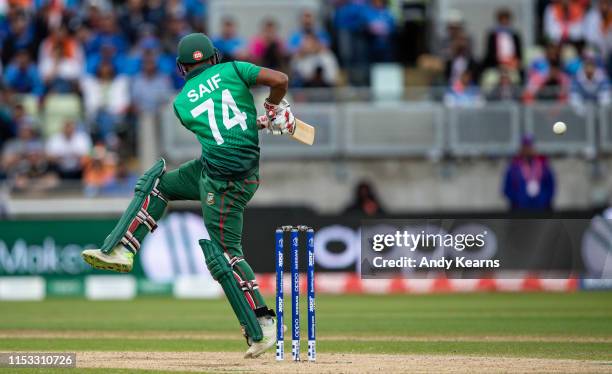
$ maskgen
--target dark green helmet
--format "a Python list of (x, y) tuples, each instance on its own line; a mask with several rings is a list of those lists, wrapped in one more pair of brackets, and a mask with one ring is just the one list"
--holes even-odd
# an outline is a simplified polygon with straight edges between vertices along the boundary
[(217, 55), (217, 61), (213, 62), (214, 63), (218, 62), (218, 53), (210, 39), (204, 33), (193, 33), (183, 37), (178, 44), (177, 59), (177, 63), (182, 64), (192, 64), (205, 61)]

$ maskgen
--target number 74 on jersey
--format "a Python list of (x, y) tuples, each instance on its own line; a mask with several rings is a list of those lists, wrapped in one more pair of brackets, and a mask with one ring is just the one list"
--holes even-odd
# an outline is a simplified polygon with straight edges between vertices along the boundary
[[(246, 118), (246, 113), (240, 111), (235, 102), (229, 90), (226, 89), (222, 91), (222, 119), (224, 127), (228, 130), (237, 125), (239, 125), (244, 132), (247, 129)], [(195, 118), (207, 112), (208, 116), (208, 121), (215, 141), (220, 145), (224, 143), (221, 133), (214, 114), (214, 104), (211, 97), (191, 110), (191, 115)], [(314, 127), (296, 118), (294, 132), (288, 135), (293, 139), (307, 145), (314, 145), (316, 131)], [(230, 118), (230, 110), (233, 116)]]

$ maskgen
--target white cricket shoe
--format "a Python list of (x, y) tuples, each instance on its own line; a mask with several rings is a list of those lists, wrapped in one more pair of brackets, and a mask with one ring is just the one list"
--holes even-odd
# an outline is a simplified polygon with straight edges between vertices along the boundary
[(91, 249), (83, 251), (81, 255), (85, 262), (86, 262), (96, 269), (100, 269), (126, 273), (132, 271), (134, 254), (119, 243), (109, 254), (104, 253), (99, 249)]
[(263, 339), (258, 342), (252, 342), (249, 348), (246, 352), (244, 358), (256, 358), (263, 354), (267, 350), (274, 346), (277, 342), (276, 335), (276, 329), (277, 323), (276, 318), (269, 316), (263, 317), (257, 317), (258, 321), (262, 329), (263, 335)]

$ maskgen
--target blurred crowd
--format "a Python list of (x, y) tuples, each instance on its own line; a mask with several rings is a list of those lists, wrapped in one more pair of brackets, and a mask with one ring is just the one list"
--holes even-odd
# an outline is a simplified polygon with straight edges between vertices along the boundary
[(0, 99), (0, 179), (6, 179), (13, 190), (44, 190), (56, 188), (60, 180), (74, 181), (73, 185), (90, 195), (115, 193), (125, 188), (132, 189), (135, 180), (127, 165), (134, 154), (138, 113), (155, 111), (169, 100), (183, 82), (175, 66), (175, 47), (182, 36), (193, 31), (204, 31), (205, 2), (199, 0), (159, 1), (132, 0), (124, 2), (73, 0), (0, 1), (0, 70), (3, 78)]
[(497, 11), (495, 17), (496, 25), (487, 33), (484, 58), (479, 61), (474, 57), (472, 37), (466, 30), (462, 14), (451, 10), (447, 25), (447, 40), (443, 41), (439, 56), (445, 61), (445, 81), (448, 87), (444, 100), (449, 105), (477, 105), (485, 101), (521, 100), (526, 103), (545, 100), (553, 100), (570, 103), (580, 110), (585, 104), (609, 105), (611, 100), (610, 77), (612, 70), (612, 0), (552, 0), (540, 2), (542, 33), (542, 45), (529, 47), (530, 56), (525, 56), (526, 49), (518, 31), (513, 25), (513, 14), (509, 9), (503, 8)]
[(220, 30), (208, 30), (206, 24), (207, 0), (0, 0), (0, 71), (2, 76), (0, 98), (0, 179), (8, 180), (14, 190), (48, 189), (56, 187), (60, 180), (73, 180), (89, 194), (111, 193), (129, 187), (134, 180), (125, 161), (134, 157), (139, 112), (156, 112), (184, 83), (175, 66), (175, 48), (179, 39), (189, 32), (208, 32), (225, 61), (239, 59), (288, 72), (293, 87), (367, 86), (370, 82), (369, 70), (374, 63), (397, 62), (427, 69), (438, 65), (438, 74), (429, 84), (446, 87), (442, 99), (449, 105), (477, 105), (488, 100), (562, 100), (580, 106), (590, 102), (605, 104), (611, 102), (609, 77), (612, 70), (612, 0), (534, 0), (534, 14), (540, 14), (542, 42), (530, 60), (525, 58), (526, 50), (509, 9), (499, 9), (494, 16), (496, 25), (487, 33), (484, 58), (476, 59), (474, 52), (474, 36), (469, 34), (464, 15), (451, 8), (447, 13), (444, 35), (426, 48), (417, 41), (432, 38), (427, 28), (413, 28), (397, 9), (402, 0), (334, 0), (322, 2), (321, 13), (302, 9), (292, 32), (283, 34), (273, 16), (262, 21), (256, 34), (243, 38), (237, 20), (231, 17), (222, 18)]

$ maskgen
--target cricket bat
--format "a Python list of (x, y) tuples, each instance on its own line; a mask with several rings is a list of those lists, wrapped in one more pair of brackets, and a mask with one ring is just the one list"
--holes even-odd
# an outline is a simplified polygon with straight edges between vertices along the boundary
[(296, 118), (295, 121), (295, 128), (294, 132), (290, 136), (295, 140), (307, 145), (313, 145), (315, 138), (316, 131), (314, 127)]
[[(292, 138), (297, 141), (307, 145), (313, 145), (315, 139), (316, 129), (312, 126), (296, 118), (295, 121), (295, 129), (293, 133), (288, 135)], [(257, 118), (257, 126), (261, 129), (266, 128), (267, 124), (267, 119), (264, 115)]]

